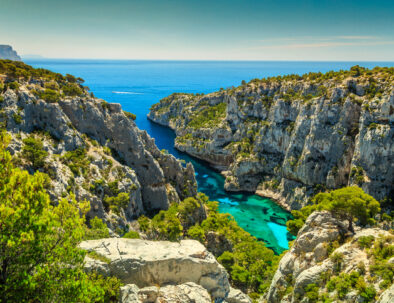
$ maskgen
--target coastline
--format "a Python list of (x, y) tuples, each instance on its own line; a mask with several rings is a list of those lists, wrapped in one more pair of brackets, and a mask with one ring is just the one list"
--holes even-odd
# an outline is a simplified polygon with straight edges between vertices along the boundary
[[(258, 189), (255, 191), (250, 191), (251, 194), (254, 194), (264, 198), (268, 198), (278, 205), (284, 210), (291, 213), (291, 209), (289, 205), (285, 203), (285, 198), (279, 194), (270, 190)], [(185, 150), (179, 149), (174, 142), (174, 147), (179, 151), (186, 154), (194, 159), (204, 162), (208, 167), (214, 171), (219, 173), (225, 177), (227, 176), (223, 173), (227, 170), (221, 169), (221, 166), (211, 162), (205, 159), (201, 158), (189, 153)], [(162, 122), (160, 122), (154, 119), (148, 114), (147, 119), (156, 124), (169, 129), (176, 133), (174, 128)], [(223, 188), (225, 192), (235, 192), (233, 191), (228, 191)]]
[(291, 212), (291, 209), (289, 205), (285, 203), (285, 198), (279, 194), (274, 192), (270, 190), (257, 189), (255, 192), (256, 195), (267, 198), (271, 199), (273, 201), (283, 209), (289, 212)]

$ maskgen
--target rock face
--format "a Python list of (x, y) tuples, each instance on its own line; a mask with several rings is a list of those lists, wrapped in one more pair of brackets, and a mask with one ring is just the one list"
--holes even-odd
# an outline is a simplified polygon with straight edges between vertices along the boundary
[[(383, 292), (379, 285), (382, 278), (370, 272), (370, 266), (373, 265), (373, 259), (365, 249), (361, 248), (358, 244), (358, 240), (362, 237), (372, 237), (372, 239), (386, 239), (387, 246), (393, 243), (393, 237), (389, 232), (376, 228), (357, 229), (354, 235), (350, 235), (348, 231), (345, 223), (333, 218), (329, 212), (314, 212), (308, 218), (304, 226), (298, 233), (297, 238), (291, 248), (282, 258), (275, 274), (268, 292), (265, 298), (265, 302), (297, 302), (298, 298), (305, 298), (306, 288), (309, 284), (318, 285), (320, 294), (326, 293), (332, 299), (337, 299), (335, 292), (326, 289), (328, 280), (334, 276), (338, 276), (343, 273), (348, 274), (360, 271), (360, 263), (362, 263), (364, 268), (364, 273), (362, 274), (366, 281), (373, 281), (373, 287), (379, 292)], [(346, 302), (358, 302), (361, 296), (357, 292), (349, 290), (348, 296), (350, 301), (344, 300)], [(334, 255), (341, 256), (340, 267), (339, 272), (335, 258), (329, 257)], [(324, 275), (329, 276), (323, 279)], [(370, 276), (375, 277), (370, 279)]]
[(394, 283), (391, 287), (382, 294), (377, 302), (380, 303), (390, 303), (394, 301)]
[(21, 61), (21, 59), (17, 53), (17, 52), (13, 50), (11, 46), (7, 45), (0, 45), (0, 59), (4, 59), (16, 61)]
[[(186, 294), (190, 291), (190, 286), (185, 285), (181, 287), (180, 285), (188, 282), (192, 282), (201, 286), (210, 293), (213, 298), (226, 298), (230, 290), (227, 272), (206, 249), (202, 244), (194, 240), (183, 240), (178, 243), (163, 241), (147, 241), (136, 239), (124, 239), (111, 238), (107, 239), (84, 241), (79, 246), (89, 252), (94, 252), (108, 259), (108, 263), (87, 257), (86, 264), (87, 270), (97, 270), (100, 274), (116, 276), (125, 284), (134, 284), (141, 288), (157, 285), (161, 286), (170, 285), (177, 285), (178, 289), (182, 289), (182, 292)], [(168, 292), (176, 293), (177, 289), (169, 287)]]
[(226, 176), (225, 189), (229, 191), (255, 191), (259, 194), (273, 198), (290, 209), (298, 209), (305, 205), (309, 197), (323, 189), (334, 189), (351, 185), (358, 185), (378, 200), (392, 196), (394, 177), (394, 90), (392, 68), (377, 68), (370, 71), (365, 70), (333, 73), (325, 75), (290, 76), (277, 79), (254, 80), (244, 85), (203, 96), (190, 94), (173, 94), (152, 107), (148, 117), (153, 121), (173, 129), (177, 135), (175, 147), (191, 155), (209, 162)]
[(160, 287), (153, 286), (140, 289), (134, 284), (129, 284), (121, 288), (120, 303), (180, 303), (178, 302), (187, 303), (211, 303), (212, 300), (208, 292), (204, 288), (197, 284), (192, 282), (188, 282), (180, 285), (171, 285)]
[[(160, 152), (153, 140), (145, 131), (139, 130), (133, 120), (122, 111), (120, 104), (110, 104), (89, 94), (80, 84), (63, 79), (62, 82), (35, 77), (17, 81), (11, 76), (0, 74), (0, 123), (13, 138), (9, 148), (11, 153), (20, 160), (17, 164), (33, 172), (37, 169), (49, 174), (51, 178), (50, 196), (55, 201), (71, 192), (76, 195), (77, 200), (89, 200), (92, 208), (88, 214), (88, 219), (96, 216), (103, 219), (111, 229), (127, 230), (127, 222), (143, 214), (152, 213), (168, 208), (169, 204), (197, 194), (197, 187), (191, 163), (185, 167), (172, 155)], [(47, 156), (40, 167), (33, 167), (23, 154), (24, 142), (26, 138), (34, 138), (42, 142)], [(129, 194), (129, 201), (115, 211), (108, 201), (117, 197), (121, 193)], [(64, 92), (68, 86), (77, 91), (68, 97)], [(58, 100), (47, 99), (49, 94), (57, 96)]]

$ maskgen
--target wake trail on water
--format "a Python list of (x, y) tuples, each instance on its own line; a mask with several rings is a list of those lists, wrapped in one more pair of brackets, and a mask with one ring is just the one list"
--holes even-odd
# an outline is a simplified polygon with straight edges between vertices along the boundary
[(116, 91), (112, 91), (112, 93), (117, 94), (123, 94), (138, 95), (142, 95), (145, 93), (133, 92), (128, 92)]

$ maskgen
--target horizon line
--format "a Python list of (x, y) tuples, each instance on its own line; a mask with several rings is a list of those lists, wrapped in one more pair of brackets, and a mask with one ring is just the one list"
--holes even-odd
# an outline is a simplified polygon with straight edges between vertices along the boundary
[(392, 60), (300, 60), (278, 59), (139, 59), (123, 58), (119, 59), (109, 58), (78, 58), (56, 57), (47, 57), (36, 55), (29, 55), (25, 56), (23, 55), (19, 55), (22, 60), (87, 60), (91, 61), (95, 60), (106, 61), (159, 61), (182, 62), (346, 62), (375, 63), (394, 63), (394, 59)]

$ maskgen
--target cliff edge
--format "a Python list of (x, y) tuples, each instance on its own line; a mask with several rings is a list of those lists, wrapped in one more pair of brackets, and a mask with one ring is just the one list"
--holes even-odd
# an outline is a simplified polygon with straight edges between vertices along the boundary
[(6, 59), (16, 61), (22, 61), (20, 57), (14, 49), (9, 45), (0, 45), (0, 59)]

